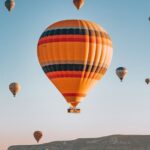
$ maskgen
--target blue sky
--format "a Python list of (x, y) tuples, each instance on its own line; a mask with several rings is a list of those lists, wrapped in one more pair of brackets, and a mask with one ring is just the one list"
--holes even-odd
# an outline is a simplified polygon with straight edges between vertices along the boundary
[[(21, 0), (16, 0), (16, 8), (10, 13), (4, 8), (4, 0), (0, 2), (0, 60), (0, 146), (3, 149), (11, 145), (22, 144), (35, 144), (32, 134), (34, 130), (42, 130), (44, 135), (41, 143), (57, 140), (67, 140), (84, 137), (98, 137), (111, 134), (150, 134), (150, 123), (149, 119), (150, 109), (150, 87), (144, 83), (145, 78), (150, 76), (150, 22), (148, 21), (150, 4), (149, 0), (125, 0), (85, 0), (85, 6), (78, 12), (73, 5), (71, 0), (30, 0), (29, 2)], [(112, 39), (114, 52), (112, 62), (110, 67), (103, 79), (92, 89), (87, 97), (79, 106), (83, 110), (80, 115), (67, 114), (66, 111), (68, 105), (60, 94), (44, 74), (38, 62), (37, 55), (37, 43), (40, 36), (47, 26), (57, 21), (71, 18), (76, 19), (84, 19), (93, 21), (101, 25), (108, 32)], [(21, 84), (22, 89), (15, 99), (12, 96), (8, 89), (9, 82), (17, 81)], [(115, 69), (119, 66), (124, 66), (128, 68), (128, 75), (122, 84), (115, 74)]]

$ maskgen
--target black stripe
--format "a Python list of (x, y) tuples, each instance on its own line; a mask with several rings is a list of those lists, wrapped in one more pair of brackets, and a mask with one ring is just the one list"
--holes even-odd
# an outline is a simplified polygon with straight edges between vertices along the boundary
[(80, 35), (87, 35), (92, 36), (92, 35), (104, 37), (105, 38), (109, 38), (109, 35), (107, 33), (99, 31), (94, 30), (82, 29), (75, 29), (69, 28), (71, 29), (57, 29), (45, 31), (41, 36), (40, 38), (47, 37), (45, 36), (60, 35), (69, 35), (73, 34)]
[(120, 67), (116, 69), (117, 71), (122, 70), (126, 70), (126, 68), (124, 67)]
[(51, 72), (62, 71), (83, 71), (83, 70), (92, 72), (94, 71), (98, 72), (100, 68), (101, 69), (103, 69), (99, 66), (89, 65), (84, 66), (86, 65), (80, 64), (55, 64), (53, 65), (49, 65), (42, 67), (45, 73)]

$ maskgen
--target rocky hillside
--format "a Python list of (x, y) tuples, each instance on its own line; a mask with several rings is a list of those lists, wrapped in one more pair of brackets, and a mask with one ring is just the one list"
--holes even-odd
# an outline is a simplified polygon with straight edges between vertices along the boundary
[(131, 136), (125, 135), (114, 135), (105, 137), (98, 138), (94, 138), (80, 139), (69, 141), (61, 141), (48, 143), (40, 145), (32, 145), (16, 146), (12, 146), (7, 149), (10, 150), (150, 150), (150, 136), (146, 135), (139, 136), (137, 135), (129, 135)]

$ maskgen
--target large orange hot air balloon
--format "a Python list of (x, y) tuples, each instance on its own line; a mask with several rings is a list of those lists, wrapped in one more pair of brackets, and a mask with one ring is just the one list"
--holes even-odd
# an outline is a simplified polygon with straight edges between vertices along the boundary
[(73, 0), (73, 2), (75, 6), (78, 10), (84, 5), (84, 0)]
[(35, 139), (37, 142), (38, 143), (42, 137), (43, 135), (41, 131), (35, 131), (33, 135)]
[(112, 56), (112, 42), (109, 36), (104, 29), (95, 23), (89, 21), (81, 20), (65, 20), (53, 24), (48, 27), (41, 36), (38, 43), (38, 58), (41, 65), (44, 71), (47, 76), (62, 94), (71, 107), (67, 112), (79, 112), (80, 110), (75, 108), (82, 100), (87, 94), (90, 89), (94, 86), (97, 81), (101, 79), (107, 70), (110, 64)]
[(10, 11), (15, 7), (15, 1), (13, 0), (6, 0), (5, 3), (5, 5), (9, 12)]
[(9, 89), (13, 95), (15, 97), (17, 93), (21, 90), (21, 85), (20, 87), (19, 83), (14, 82), (9, 85)]

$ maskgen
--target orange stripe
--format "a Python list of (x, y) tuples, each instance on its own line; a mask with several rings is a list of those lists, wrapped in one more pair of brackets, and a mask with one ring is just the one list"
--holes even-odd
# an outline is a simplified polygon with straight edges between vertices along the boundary
[[(87, 25), (91, 24), (95, 24), (94, 23), (86, 20), (64, 20), (57, 22), (49, 26), (48, 29), (56, 28), (57, 26), (57, 28), (62, 27), (85, 27), (86, 28), (85, 24), (83, 23), (89, 24)], [(95, 26), (98, 26), (96, 23)]]
[(69, 28), (73, 27), (77, 27), (81, 28), (82, 27), (86, 29), (88, 28), (89, 29), (93, 29), (93, 28), (99, 31), (103, 31), (104, 33), (104, 29), (102, 27), (95, 23), (87, 20), (63, 20), (58, 22), (57, 22), (51, 25), (46, 29), (48, 30), (49, 29), (66, 27), (71, 27)]
[[(104, 40), (102, 44), (90, 43), (90, 44), (87, 42), (65, 42), (53, 43), (49, 43), (38, 46), (38, 55), (40, 64), (43, 65), (47, 63), (49, 63), (49, 61), (55, 61), (59, 60), (62, 61), (66, 60), (70, 61), (82, 61), (85, 63), (89, 62), (87, 63), (93, 64), (93, 60), (90, 59), (92, 58), (87, 56), (95, 55), (95, 51), (97, 53), (95, 59), (94, 64), (98, 65), (97, 64), (99, 62), (99, 64), (102, 65), (105, 58), (106, 57), (103, 57), (105, 51), (107, 52), (108, 49), (107, 57), (110, 53), (111, 55), (112, 48), (113, 47), (109, 46), (107, 40), (106, 41)], [(101, 60), (101, 62), (100, 62), (99, 61)]]

